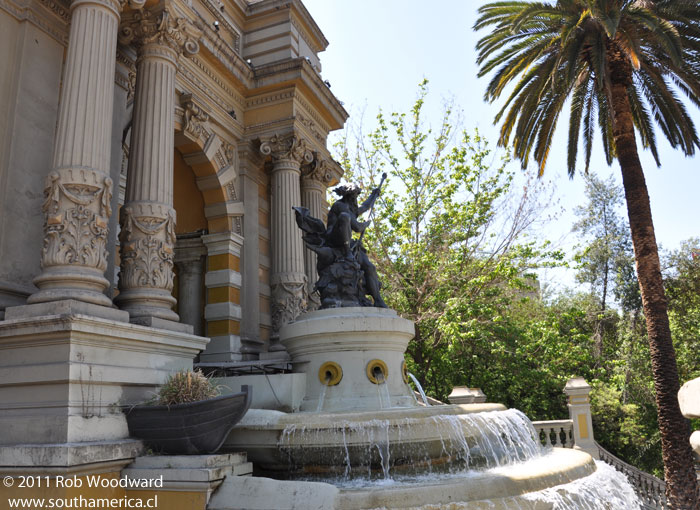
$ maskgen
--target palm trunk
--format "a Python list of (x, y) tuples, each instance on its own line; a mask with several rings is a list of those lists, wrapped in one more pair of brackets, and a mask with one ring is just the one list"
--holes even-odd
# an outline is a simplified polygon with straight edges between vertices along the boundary
[[(677, 397), (679, 382), (675, 353), (672, 341), (667, 310), (667, 306), (648, 194), (642, 167), (638, 155), (626, 79), (616, 80), (616, 74), (613, 68), (611, 92), (614, 121), (614, 140), (621, 169), (644, 313), (646, 321), (649, 342), (663, 456), (666, 491), (669, 508), (673, 510), (699, 510), (698, 487), (689, 440), (689, 422), (682, 416)], [(618, 76), (626, 74), (618, 69)]]

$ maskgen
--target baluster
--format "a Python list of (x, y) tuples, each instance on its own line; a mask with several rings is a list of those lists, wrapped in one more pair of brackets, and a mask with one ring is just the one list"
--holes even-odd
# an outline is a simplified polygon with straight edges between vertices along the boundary
[(552, 446), (551, 437), (550, 438), (552, 430), (551, 427), (547, 427), (545, 430), (545, 444), (547, 447), (551, 447)]

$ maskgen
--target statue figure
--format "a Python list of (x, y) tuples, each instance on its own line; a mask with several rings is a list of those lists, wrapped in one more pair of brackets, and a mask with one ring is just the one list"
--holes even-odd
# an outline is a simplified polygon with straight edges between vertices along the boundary
[[(302, 229), (305, 245), (317, 254), (317, 269), (319, 278), (314, 287), (320, 293), (322, 309), (338, 307), (365, 306), (387, 307), (380, 294), (380, 284), (375, 267), (370, 260), (362, 243), (362, 237), (370, 222), (361, 222), (358, 218), (373, 207), (386, 177), (384, 173), (380, 184), (360, 206), (357, 202), (361, 189), (354, 185), (336, 187), (334, 191), (340, 198), (332, 206), (329, 212), (327, 226), (321, 220), (310, 216), (308, 209), (294, 206), (298, 227)], [(353, 231), (360, 234), (359, 239), (353, 239)], [(368, 299), (367, 295), (371, 296), (372, 300)]]

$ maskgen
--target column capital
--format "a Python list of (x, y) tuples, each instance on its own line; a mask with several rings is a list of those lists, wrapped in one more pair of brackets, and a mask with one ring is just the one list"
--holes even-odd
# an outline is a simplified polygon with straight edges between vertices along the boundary
[(313, 162), (313, 154), (309, 148), (307, 141), (294, 132), (286, 134), (273, 134), (270, 138), (263, 140), (260, 146), (260, 152), (264, 155), (272, 155), (273, 161), (290, 160), (295, 162), (299, 165)]
[(334, 162), (329, 159), (320, 159), (317, 157), (308, 165), (303, 167), (301, 173), (303, 182), (308, 185), (309, 184), (317, 183), (325, 189), (329, 187), (333, 182), (337, 180), (335, 174)]
[(141, 54), (150, 46), (164, 46), (170, 48), (178, 57), (181, 53), (188, 57), (199, 52), (199, 40), (202, 35), (202, 31), (184, 17), (178, 18), (173, 10), (169, 8), (159, 8), (157, 9), (143, 9), (132, 11), (124, 16), (119, 33), (119, 43), (125, 45), (134, 44)]

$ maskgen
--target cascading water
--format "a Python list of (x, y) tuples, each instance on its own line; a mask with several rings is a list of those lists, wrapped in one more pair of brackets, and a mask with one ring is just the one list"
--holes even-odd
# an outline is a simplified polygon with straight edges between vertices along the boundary
[[(256, 469), (256, 474), (280, 480), (280, 488), (295, 487), (289, 494), (336, 494), (317, 508), (344, 510), (385, 508), (435, 510), (439, 509), (604, 510), (638, 510), (639, 502), (623, 476), (592, 460), (588, 454), (573, 449), (543, 448), (532, 424), (521, 412), (494, 403), (424, 406), (419, 404), (411, 387), (405, 381), (404, 351), (415, 329), (412, 323), (398, 317), (394, 311), (378, 308), (341, 308), (312, 311), (284, 328), (279, 334), (298, 371), (305, 373), (305, 396), (294, 413), (270, 409), (250, 409), (228, 438), (226, 446), (229, 451), (245, 451)], [(328, 378), (324, 367), (333, 366), (333, 383)], [(427, 397), (417, 383), (422, 400), (427, 403)], [(302, 502), (292, 508), (306, 508)]]
[[(371, 480), (414, 477), (423, 473), (455, 473), (477, 468), (486, 469), (526, 461), (542, 454), (542, 448), (536, 440), (536, 433), (529, 420), (519, 411), (513, 409), (506, 411), (489, 412), (455, 415), (437, 415), (424, 419), (412, 418), (359, 421), (336, 420), (331, 427), (288, 425), (282, 432), (278, 446), (280, 450), (287, 453), (289, 464), (287, 471), (310, 479), (321, 473), (324, 480), (331, 476), (337, 484), (357, 479)], [(417, 426), (431, 431), (432, 441), (411, 439)]]
[(414, 375), (413, 373), (407, 372), (408, 375), (414, 383), (416, 387), (420, 394), (423, 401), (426, 406), (429, 406), (430, 404), (424, 391), (420, 383)]

